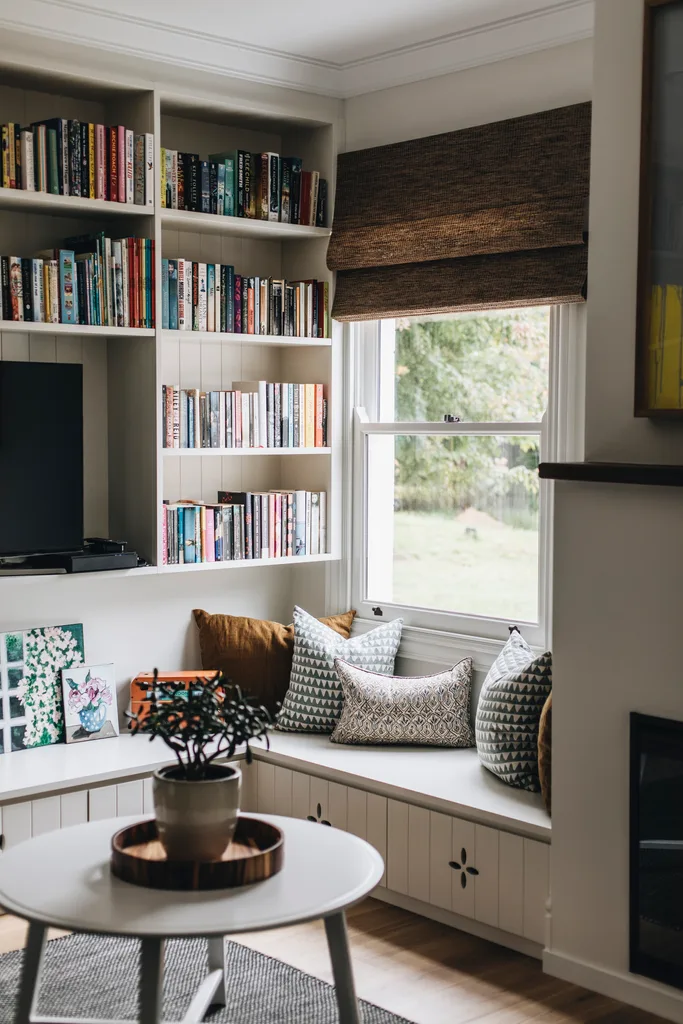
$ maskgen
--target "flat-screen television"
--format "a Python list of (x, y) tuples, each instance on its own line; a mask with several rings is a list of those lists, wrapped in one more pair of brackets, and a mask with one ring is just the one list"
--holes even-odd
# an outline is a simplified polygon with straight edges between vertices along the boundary
[(82, 366), (78, 364), (0, 361), (0, 557), (81, 549), (83, 538), (83, 391)]

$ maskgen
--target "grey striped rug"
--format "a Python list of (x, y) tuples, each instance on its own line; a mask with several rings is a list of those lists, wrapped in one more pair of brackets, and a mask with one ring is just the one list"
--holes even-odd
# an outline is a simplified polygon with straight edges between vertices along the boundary
[[(139, 946), (137, 940), (87, 935), (71, 935), (47, 943), (37, 1012), (44, 1016), (74, 1016), (96, 1018), (136, 1019)], [(337, 1024), (338, 1016), (333, 987), (290, 966), (230, 941), (226, 946), (228, 1005), (207, 1014), (206, 1020), (214, 1024)], [(166, 946), (163, 1020), (180, 1021), (188, 1008), (191, 998), (206, 972), (206, 942), (200, 939), (169, 941)], [(0, 956), (0, 1024), (12, 1024), (23, 953), (13, 952)], [(369, 1003), (362, 1002), (363, 1024), (409, 1024), (411, 1023)]]

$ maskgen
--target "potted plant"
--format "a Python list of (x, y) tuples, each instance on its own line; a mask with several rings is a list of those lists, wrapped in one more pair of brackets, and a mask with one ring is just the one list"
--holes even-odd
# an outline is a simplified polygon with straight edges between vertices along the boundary
[(220, 763), (244, 745), (247, 763), (251, 763), (250, 740), (267, 738), (267, 728), (272, 722), (269, 712), (243, 696), (240, 688), (226, 683), (219, 672), (212, 681), (197, 681), (186, 690), (173, 682), (159, 683), (155, 669), (153, 687), (147, 694), (149, 708), (132, 718), (132, 733), (149, 733), (151, 741), (159, 736), (174, 753), (178, 763), (157, 770), (153, 779), (153, 797), (159, 837), (170, 860), (203, 861), (220, 859), (231, 841), (237, 824), (241, 781), (240, 769)]

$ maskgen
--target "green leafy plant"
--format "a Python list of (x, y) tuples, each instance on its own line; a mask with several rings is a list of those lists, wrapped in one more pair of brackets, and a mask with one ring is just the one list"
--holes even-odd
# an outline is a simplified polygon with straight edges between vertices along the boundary
[(198, 680), (187, 689), (180, 689), (177, 682), (158, 682), (158, 671), (154, 669), (154, 684), (145, 696), (150, 703), (145, 713), (134, 716), (127, 712), (127, 716), (132, 720), (131, 732), (149, 734), (151, 740), (160, 737), (173, 752), (178, 762), (175, 777), (187, 781), (201, 781), (215, 776), (214, 762), (219, 758), (231, 758), (240, 747), (244, 746), (247, 763), (251, 763), (250, 741), (263, 738), (268, 746), (267, 728), (272, 724), (272, 717), (266, 708), (243, 696), (241, 689), (225, 681), (220, 672), (210, 681)]

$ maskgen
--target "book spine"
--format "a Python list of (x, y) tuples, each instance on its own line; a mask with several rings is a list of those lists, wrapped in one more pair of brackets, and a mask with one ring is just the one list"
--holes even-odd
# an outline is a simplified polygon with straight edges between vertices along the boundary
[(48, 148), (48, 191), (52, 194), (58, 195), (60, 190), (59, 187), (59, 175), (60, 159), (57, 141), (57, 133), (56, 129), (51, 128), (47, 130)]
[(134, 137), (134, 180), (133, 201), (135, 205), (144, 206), (145, 164), (144, 135), (139, 134)]
[(318, 191), (316, 207), (315, 224), (318, 227), (327, 227), (327, 221), (328, 189), (328, 183), (326, 179), (320, 177), (318, 185)]
[(33, 132), (24, 129), (21, 133), (21, 158), (22, 188), (28, 191), (35, 191), (35, 176), (34, 163), (33, 140)]
[(186, 154), (179, 152), (177, 154), (177, 171), (176, 175), (177, 189), (177, 208), (181, 210), (186, 210)]
[(209, 166), (208, 161), (201, 161), (200, 166), (200, 212), (205, 213), (210, 213), (210, 185)]
[(254, 556), (253, 508), (253, 495), (247, 491), (244, 509), (245, 525), (245, 558), (251, 560)]
[(166, 149), (162, 147), (160, 151), (160, 204), (162, 208), (167, 208), (168, 185), (167, 184), (167, 170)]
[(225, 169), (225, 181), (224, 214), (227, 216), (234, 216), (236, 212), (235, 207), (235, 160), (232, 158), (226, 158), (224, 163)]
[(107, 129), (108, 133), (108, 148), (109, 164), (108, 168), (109, 192), (109, 197), (110, 201), (117, 202), (119, 199), (119, 159), (120, 155), (118, 151), (118, 132), (116, 126), (111, 126)]
[(281, 161), (281, 176), (280, 199), (280, 221), (286, 223), (290, 223), (291, 211), (291, 190), (292, 160), (284, 157)]
[(169, 260), (164, 258), (162, 261), (162, 329), (169, 329), (170, 312), (169, 301)]
[(95, 124), (95, 198), (102, 200), (105, 196), (106, 154), (105, 127), (100, 124)]
[(225, 326), (225, 331), (231, 333), (236, 332), (234, 314), (235, 316), (235, 280), (234, 269), (232, 265), (224, 265), (225, 274), (224, 293), (224, 299), (226, 311)]
[(120, 125), (111, 130), (116, 132), (117, 174), (117, 188), (112, 194), (112, 198), (116, 198), (121, 203), (126, 203), (126, 193), (127, 189), (126, 180), (127, 171), (126, 162), (126, 131), (125, 127)]
[(301, 223), (301, 187), (302, 161), (298, 158), (291, 158), (290, 204), (290, 223), (297, 224)]
[(242, 333), (242, 279), (241, 275), (234, 274), (234, 308), (233, 312), (234, 326), (234, 333)]
[(150, 133), (145, 133), (144, 137), (145, 141), (145, 205), (150, 206), (154, 206), (154, 135)]
[(89, 122), (87, 127), (88, 149), (88, 197), (94, 200), (96, 192), (96, 181), (95, 134), (95, 125)]
[(268, 218), (271, 221), (279, 221), (280, 217), (281, 187), (281, 160), (278, 154), (271, 153), (269, 156), (269, 195)]
[(215, 320), (215, 264), (207, 264), (207, 268), (206, 272), (207, 276), (206, 297), (207, 310), (206, 325), (206, 330), (213, 333), (216, 329)]
[(171, 188), (170, 195), (170, 208), (175, 209), (179, 209), (178, 198), (178, 154), (176, 150), (171, 151), (170, 170), (170, 184)]
[(265, 220), (269, 220), (270, 186), (270, 153), (263, 153), (257, 156), (258, 163), (257, 176), (258, 182), (256, 214), (259, 219)]
[(216, 213), (221, 216), (225, 215), (225, 175), (226, 169), (225, 162), (221, 162), (217, 164), (217, 183), (216, 206)]
[(304, 447), (315, 447), (315, 386), (312, 384), (305, 384), (305, 426)]
[(169, 318), (168, 328), (171, 330), (178, 330), (178, 269), (179, 261), (175, 260), (168, 260), (168, 291), (169, 295), (168, 302)]
[(10, 256), (8, 265), (9, 279), (9, 292), (11, 312), (11, 319), (14, 321), (24, 321), (23, 284), (22, 265), (20, 257)]
[(87, 122), (80, 122), (79, 126), (80, 132), (80, 162), (81, 184), (81, 194), (83, 198), (89, 198), (89, 149), (88, 126)]
[(214, 330), (217, 332), (222, 332), (221, 321), (223, 309), (222, 296), (222, 268), (220, 264), (214, 265), (214, 279), (213, 283), (214, 287), (214, 312), (213, 316), (214, 324)]
[(209, 207), (208, 212), (212, 214), (216, 215), (218, 211), (218, 201), (217, 197), (218, 183), (217, 165), (215, 161), (208, 162), (209, 184)]
[(14, 123), (8, 123), (4, 128), (6, 129), (8, 162), (8, 176), (7, 187), (14, 188), (18, 188), (18, 183), (16, 161), (15, 128)]
[(310, 497), (311, 506), (310, 547), (310, 554), (315, 555), (319, 554), (319, 532), (320, 528), (319, 507), (319, 492), (311, 492)]
[(207, 299), (207, 264), (203, 263), (198, 263), (198, 331), (207, 331), (207, 314), (208, 310)]
[(200, 166), (198, 156), (190, 154), (190, 181), (189, 204), (186, 208), (194, 212), (199, 212), (201, 207), (200, 194)]
[(238, 150), (236, 156), (236, 216), (243, 217), (247, 216), (245, 209), (245, 151)]
[(314, 401), (315, 407), (314, 411), (315, 415), (315, 426), (314, 441), (315, 447), (323, 447), (323, 384), (315, 384), (315, 390)]
[(177, 297), (178, 301), (177, 309), (178, 325), (179, 330), (186, 330), (186, 311), (185, 288), (186, 283), (185, 274), (185, 260), (181, 258), (177, 261), (178, 267)]
[(78, 309), (76, 285), (75, 254), (72, 250), (59, 250), (59, 274), (61, 323), (74, 324), (78, 323)]
[(23, 257), (20, 262), (21, 263), (22, 285), (23, 309), (23, 319), (28, 322), (32, 322), (34, 318), (33, 313), (33, 296), (32, 273), (32, 261)]
[(135, 144), (133, 131), (124, 128), (126, 161), (125, 192), (125, 202), (128, 204), (134, 204), (135, 194), (135, 180), (134, 176), (135, 154), (134, 148)]
[(34, 322), (45, 322), (45, 300), (44, 287), (43, 260), (39, 258), (32, 260), (33, 307), (34, 317)]

